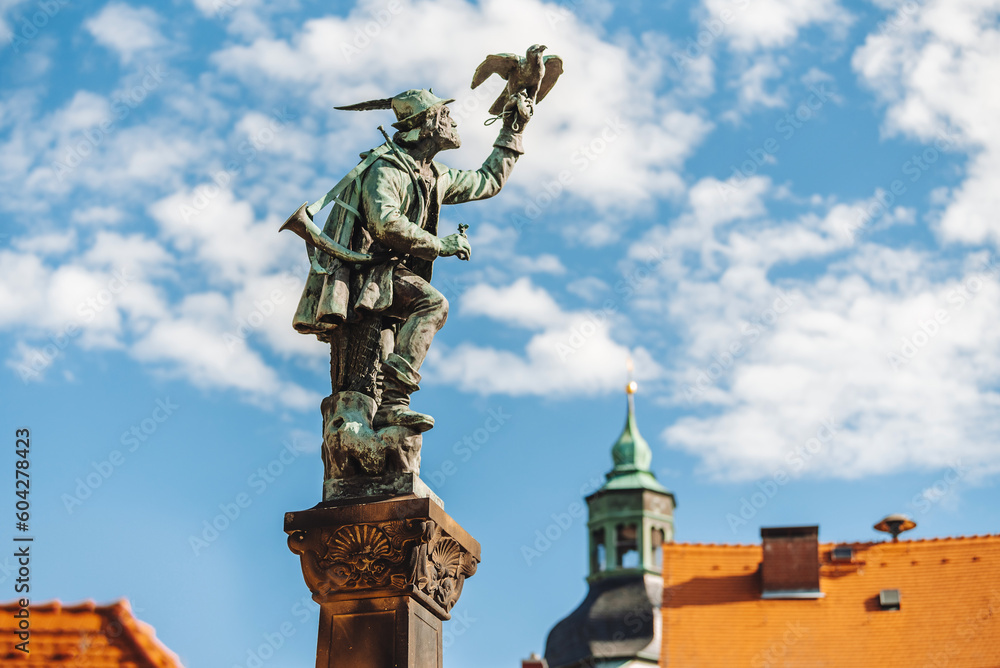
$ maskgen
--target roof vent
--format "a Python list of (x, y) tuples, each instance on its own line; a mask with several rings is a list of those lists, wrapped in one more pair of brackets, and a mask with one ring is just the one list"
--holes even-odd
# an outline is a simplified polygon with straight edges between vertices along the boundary
[(853, 562), (854, 551), (852, 546), (845, 546), (837, 546), (831, 550), (830, 557), (831, 561), (841, 563), (847, 562), (848, 563)]
[(528, 659), (522, 659), (522, 668), (548, 668), (547, 661), (543, 658), (539, 656), (536, 652), (532, 652)]
[(898, 534), (911, 530), (917, 526), (915, 522), (905, 515), (901, 514), (892, 514), (884, 518), (873, 527), (875, 530), (891, 534), (893, 538), (893, 542), (898, 542)]
[(819, 571), (820, 563), (818, 541), (818, 525), (794, 527), (762, 528), (761, 533), (763, 544), (763, 558), (761, 569), (762, 598), (800, 598), (813, 599), (823, 597), (819, 585), (820, 576)]
[(897, 589), (880, 590), (879, 599), (880, 606), (884, 610), (900, 610), (901, 606), (901, 600), (900, 591)]

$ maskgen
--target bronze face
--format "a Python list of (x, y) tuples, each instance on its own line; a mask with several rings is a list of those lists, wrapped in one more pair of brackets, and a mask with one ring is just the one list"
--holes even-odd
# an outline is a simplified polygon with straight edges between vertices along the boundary
[(444, 150), (458, 148), (461, 146), (461, 140), (457, 130), (457, 122), (451, 118), (449, 108), (443, 104), (436, 112), (434, 122), (434, 128), (440, 144), (440, 150)]

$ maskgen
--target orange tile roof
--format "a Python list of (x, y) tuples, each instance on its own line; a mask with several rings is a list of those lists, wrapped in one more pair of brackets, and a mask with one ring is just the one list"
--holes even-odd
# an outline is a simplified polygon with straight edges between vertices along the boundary
[[(664, 553), (663, 639), (660, 665), (668, 668), (826, 666), (834, 668), (861, 666), (921, 668), (995, 668), (1000, 666), (1000, 535), (910, 541), (850, 544), (855, 550), (854, 563), (831, 563), (829, 551), (838, 544), (820, 544), (820, 586), (826, 597), (812, 600), (761, 600), (758, 569), (762, 556), (761, 545), (665, 544)], [(881, 610), (878, 596), (882, 589), (898, 589), (901, 593), (901, 610)]]
[(156, 639), (154, 628), (136, 619), (127, 600), (123, 599), (109, 605), (97, 605), (92, 601), (65, 607), (58, 601), (30, 605), (30, 653), (26, 654), (14, 648), (17, 643), (18, 620), (12, 615), (21, 609), (16, 601), (0, 605), (0, 666), (31, 668), (38, 667), (71, 666), (75, 668), (183, 668), (179, 658)]

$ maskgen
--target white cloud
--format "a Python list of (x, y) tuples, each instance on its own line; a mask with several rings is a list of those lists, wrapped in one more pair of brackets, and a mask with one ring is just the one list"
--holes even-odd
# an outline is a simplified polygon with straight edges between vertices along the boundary
[[(303, 409), (316, 406), (318, 395), (280, 377), (255, 348), (262, 344), (281, 354), (315, 360), (327, 355), (325, 346), (291, 331), (290, 321), (302, 287), (301, 279), (290, 274), (264, 273), (276, 261), (251, 245), (237, 246), (237, 251), (259, 254), (257, 267), (249, 256), (244, 266), (219, 269), (217, 279), (238, 275), (243, 281), (231, 296), (215, 292), (186, 296), (178, 305), (171, 305), (162, 286), (178, 281), (178, 262), (169, 251), (152, 239), (137, 234), (127, 235), (101, 230), (86, 249), (62, 265), (50, 266), (41, 251), (59, 250), (54, 235), (30, 237), (15, 244), (19, 251), (0, 251), (0, 261), (6, 270), (0, 278), (0, 328), (15, 330), (21, 339), (15, 343), (16, 354), (7, 360), (7, 366), (27, 381), (41, 379), (56, 357), (72, 346), (125, 349), (138, 360), (172, 376), (180, 376), (201, 387), (233, 390), (257, 404)], [(232, 258), (213, 245), (211, 230), (206, 230), (203, 242), (208, 271)], [(253, 234), (241, 226), (223, 230)]]
[(63, 232), (42, 234), (30, 237), (20, 237), (15, 240), (14, 245), (20, 251), (42, 255), (62, 255), (74, 249), (77, 242), (77, 237), (75, 229)]
[(127, 267), (130, 273), (142, 277), (172, 275), (175, 259), (163, 246), (151, 239), (137, 234), (127, 236), (112, 232), (100, 231), (95, 236), (92, 245), (81, 257), (83, 263), (90, 266), (111, 270)]
[(852, 20), (851, 15), (835, 0), (761, 0), (732, 2), (734, 0), (702, 0), (709, 17), (723, 25), (723, 34), (734, 50), (745, 52), (788, 46), (798, 38), (800, 31), (814, 25), (822, 25), (839, 34)]
[[(566, 12), (558, 22), (547, 19), (553, 8), (536, 0), (492, 0), (476, 5), (463, 2), (400, 2), (401, 9), (368, 37), (363, 30), (382, 5), (374, 1), (362, 2), (345, 18), (329, 17), (308, 21), (292, 41), (263, 37), (248, 45), (230, 46), (213, 56), (221, 70), (257, 87), (265, 81), (295, 96), (309, 96), (313, 109), (327, 117), (330, 106), (389, 96), (413, 86), (434, 87), (435, 92), (459, 99), (452, 105), (468, 148), (441, 158), (457, 167), (478, 167), (498, 128), (481, 126), (498, 88), (496, 80), (486, 89), (468, 90), (473, 72), (486, 54), (524, 50), (539, 40), (564, 59), (566, 71), (550, 95), (541, 103), (525, 134), (527, 153), (518, 164), (512, 182), (513, 189), (539, 193), (563, 171), (567, 176), (564, 189), (574, 197), (607, 209), (636, 211), (655, 199), (679, 194), (684, 186), (678, 170), (711, 126), (699, 112), (686, 111), (667, 98), (656, 98), (669, 58), (656, 46), (635, 45), (627, 47), (608, 42), (591, 27)], [(331, 145), (346, 154), (345, 147), (365, 148), (358, 137), (368, 137), (368, 144), (380, 143), (372, 126), (392, 120), (390, 112), (336, 113)], [(413, 49), (412, 34), (449, 34), (449, 49)], [(504, 206), (515, 204), (513, 195), (506, 196)], [(585, 113), (581, 113), (580, 100), (586, 100)]]
[(165, 372), (171, 375), (181, 374), (198, 387), (237, 390), (250, 400), (263, 405), (307, 409), (318, 405), (320, 396), (280, 377), (244, 340), (227, 337), (235, 320), (229, 300), (220, 293), (189, 294), (177, 308), (175, 316), (157, 321), (134, 347), (131, 353), (141, 361), (153, 364), (163, 364)]
[(516, 248), (520, 235), (514, 227), (503, 227), (489, 223), (482, 223), (469, 230), (469, 238), (472, 245), (476, 263), (484, 262), (491, 267), (503, 268), (504, 273), (518, 276), (538, 273), (543, 274), (561, 275), (566, 271), (560, 259), (551, 253), (544, 253), (532, 256), (520, 249)]
[(110, 103), (105, 98), (85, 90), (78, 90), (74, 95), (66, 107), (53, 113), (52, 128), (65, 135), (92, 128), (110, 117)]
[[(913, 468), (928, 469), (951, 465), (953, 458), (1000, 471), (1000, 457), (991, 446), (1000, 427), (999, 395), (995, 380), (1000, 368), (1000, 267), (982, 270), (982, 258), (963, 266), (910, 249), (896, 249), (844, 236), (843, 230), (869, 203), (826, 203), (826, 210), (779, 222), (764, 215), (765, 204), (776, 192), (766, 179), (751, 180), (721, 196), (718, 182), (706, 179), (692, 186), (688, 210), (671, 227), (653, 229), (631, 249), (637, 259), (652, 246), (674, 250), (634, 303), (652, 319), (667, 318), (680, 341), (663, 355), (673, 363), (667, 375), (674, 381), (674, 401), (688, 413), (663, 432), (668, 444), (701, 457), (705, 474), (726, 479), (751, 479), (784, 473), (851, 478)], [(837, 436), (803, 459), (799, 451), (832, 418)], [(815, 278), (779, 271), (806, 259), (818, 265)], [(886, 221), (909, 222), (905, 211), (888, 214)]]
[(115, 206), (91, 206), (89, 207), (74, 209), (71, 214), (71, 219), (73, 222), (85, 225), (115, 225), (121, 222), (124, 218), (124, 214), (121, 209)]
[(19, 341), (14, 345), (14, 353), (5, 361), (5, 365), (17, 374), (20, 380), (25, 383), (40, 382), (44, 379), (54, 360), (61, 354), (59, 348), (53, 344), (48, 347), (34, 347)]
[(147, 7), (136, 8), (122, 2), (112, 2), (107, 5), (94, 17), (85, 22), (85, 26), (97, 42), (117, 53), (124, 63), (129, 63), (136, 53), (160, 46), (166, 42), (158, 28), (161, 19), (155, 11)]
[(757, 107), (772, 108), (782, 107), (785, 103), (785, 95), (783, 91), (779, 90), (773, 92), (766, 90), (769, 81), (781, 77), (782, 73), (781, 66), (785, 63), (779, 63), (774, 57), (766, 56), (758, 59), (743, 70), (738, 81), (739, 101), (741, 110), (748, 111)]
[[(814, 284), (798, 282), (789, 308), (775, 316), (765, 308), (755, 316), (732, 319), (728, 339), (712, 353), (694, 357), (703, 366), (688, 369), (684, 388), (696, 406), (714, 407), (706, 417), (683, 417), (663, 433), (669, 444), (702, 456), (705, 467), (714, 476), (732, 479), (768, 477), (777, 471), (849, 478), (892, 472), (908, 468), (931, 469), (949, 466), (957, 459), (1000, 470), (1000, 460), (993, 445), (1000, 422), (1000, 397), (995, 384), (1000, 358), (1000, 287), (995, 276), (972, 274), (923, 287), (911, 280), (894, 284), (910, 287), (904, 294), (868, 281), (853, 272), (830, 273)], [(796, 463), (794, 454), (831, 418), (837, 435)], [(692, 324), (693, 335), (705, 336), (701, 329), (726, 320), (720, 313)], [(725, 343), (739, 343), (743, 349), (733, 357)]]
[[(132, 109), (154, 97), (152, 88), (147, 97), (127, 103), (116, 97), (107, 97), (85, 90), (77, 90), (64, 106), (43, 114), (29, 107), (12, 117), (13, 129), (8, 139), (0, 144), (0, 181), (5, 187), (4, 209), (16, 211), (46, 212), (76, 188), (82, 188), (92, 196), (84, 202), (74, 201), (69, 220), (86, 224), (117, 224), (123, 222), (126, 205), (146, 201), (149, 194), (177, 184), (186, 168), (205, 164), (205, 155), (218, 145), (196, 136), (190, 127), (183, 127), (173, 118), (166, 116), (155, 117), (146, 124), (137, 124)], [(114, 198), (114, 205), (107, 204), (109, 196)]]
[(556, 302), (545, 289), (533, 285), (529, 279), (523, 278), (508, 286), (500, 288), (482, 284), (471, 287), (462, 297), (460, 312), (464, 315), (479, 315), (527, 329), (543, 329), (564, 324), (564, 315)]
[(8, 14), (19, 5), (24, 4), (27, 0), (0, 0), (0, 42), (5, 44), (16, 37), (24, 38), (24, 36), (14, 34), (22, 29), (24, 29), (20, 26), (12, 26), (8, 24)]
[(279, 126), (274, 117), (257, 112), (249, 112), (240, 119), (236, 126), (236, 132), (260, 151), (280, 154), (282, 159), (291, 160), (307, 161), (315, 157), (318, 146), (314, 139), (305, 133), (294, 128)]
[(329, 361), (329, 346), (318, 341), (314, 336), (298, 334), (291, 327), (293, 316), (304, 286), (302, 278), (305, 274), (304, 267), (301, 271), (277, 273), (255, 276), (245, 281), (233, 296), (233, 309), (234, 317), (227, 328), (227, 342), (234, 343), (232, 338), (246, 340), (250, 343), (263, 344), (275, 352), (285, 356), (297, 356), (311, 363)]
[(548, 292), (524, 277), (505, 287), (476, 285), (462, 295), (459, 312), (463, 316), (480, 315), (501, 324), (534, 331), (522, 354), (464, 343), (448, 350), (437, 344), (431, 350), (428, 359), (429, 375), (467, 391), (485, 394), (572, 396), (600, 394), (621, 386), (627, 357), (631, 354), (636, 361), (637, 377), (641, 380), (657, 377), (661, 369), (643, 347), (632, 350), (613, 340), (611, 333), (615, 310), (565, 312)]
[(165, 237), (182, 253), (197, 258), (206, 274), (213, 280), (237, 284), (248, 277), (265, 273), (278, 267), (291, 266), (302, 252), (301, 243), (291, 234), (277, 235), (281, 221), (272, 218), (258, 223), (250, 203), (237, 199), (232, 192), (209, 183), (192, 190), (181, 190), (150, 205), (149, 213), (157, 222)]
[(888, 133), (909, 135), (928, 144), (925, 160), (933, 166), (943, 152), (963, 150), (971, 154), (965, 181), (951, 190), (937, 228), (945, 241), (1000, 244), (1000, 223), (994, 213), (1000, 208), (1000, 193), (995, 186), (1000, 174), (1000, 96), (994, 83), (1000, 78), (1000, 31), (995, 20), (1000, 4), (994, 0), (930, 0), (921, 4), (906, 3), (887, 19), (887, 29), (869, 36), (853, 57), (853, 66), (861, 78), (887, 106), (885, 128)]
[(591, 303), (596, 301), (611, 290), (609, 285), (602, 280), (593, 276), (586, 276), (568, 283), (566, 286), (567, 291)]

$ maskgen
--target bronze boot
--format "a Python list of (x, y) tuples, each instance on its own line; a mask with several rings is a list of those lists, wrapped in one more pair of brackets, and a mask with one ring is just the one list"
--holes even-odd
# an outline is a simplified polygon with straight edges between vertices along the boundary
[(392, 352), (382, 364), (383, 385), (380, 405), (373, 419), (373, 427), (378, 430), (388, 426), (404, 426), (421, 433), (434, 427), (434, 420), (432, 416), (413, 411), (409, 409), (410, 395), (419, 389), (420, 376), (404, 358)]

